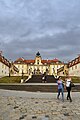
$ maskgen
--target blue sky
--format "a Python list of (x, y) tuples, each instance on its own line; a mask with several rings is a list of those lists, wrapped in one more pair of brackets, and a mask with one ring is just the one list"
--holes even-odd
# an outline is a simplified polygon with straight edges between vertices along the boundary
[(15, 60), (20, 57), (24, 57), (26, 59), (35, 59), (35, 55), (37, 52), (38, 51), (40, 52), (43, 59), (50, 59), (57, 58), (61, 60), (62, 61), (68, 61), (74, 59), (80, 52), (80, 0), (0, 0), (0, 50), (4, 51), (3, 52), (3, 55), (9, 59), (14, 60)]

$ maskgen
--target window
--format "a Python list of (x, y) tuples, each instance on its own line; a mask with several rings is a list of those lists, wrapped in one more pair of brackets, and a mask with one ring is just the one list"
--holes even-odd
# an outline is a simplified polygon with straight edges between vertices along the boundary
[(75, 69), (77, 69), (77, 65), (76, 64)]
[(4, 68), (4, 65), (2, 63), (2, 68)]
[(20, 67), (18, 64), (18, 69)]
[(6, 70), (6, 65), (5, 68)]
[(37, 60), (37, 64), (39, 64), (39, 60)]

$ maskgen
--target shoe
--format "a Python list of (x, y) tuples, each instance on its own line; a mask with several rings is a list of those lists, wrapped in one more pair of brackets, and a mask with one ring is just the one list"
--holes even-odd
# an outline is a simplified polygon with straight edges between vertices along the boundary
[(57, 96), (58, 101), (59, 99), (59, 97)]
[(72, 102), (72, 100), (69, 101)]
[(69, 97), (67, 97), (67, 100), (69, 100)]

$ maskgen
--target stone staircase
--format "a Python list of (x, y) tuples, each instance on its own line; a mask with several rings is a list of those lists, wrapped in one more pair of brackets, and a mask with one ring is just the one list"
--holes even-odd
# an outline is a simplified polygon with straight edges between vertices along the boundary
[[(31, 77), (28, 81), (25, 82), (28, 83), (42, 83), (42, 75), (32, 75), (32, 79)], [(56, 79), (53, 77), (55, 76), (49, 75), (48, 74), (46, 78), (48, 79), (46, 79), (47, 83), (56, 83)]]

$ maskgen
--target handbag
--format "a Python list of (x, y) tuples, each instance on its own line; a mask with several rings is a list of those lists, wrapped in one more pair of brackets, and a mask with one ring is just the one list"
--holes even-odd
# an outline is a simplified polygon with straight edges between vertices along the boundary
[(70, 84), (71, 87), (75, 87), (74, 83), (72, 81)]

